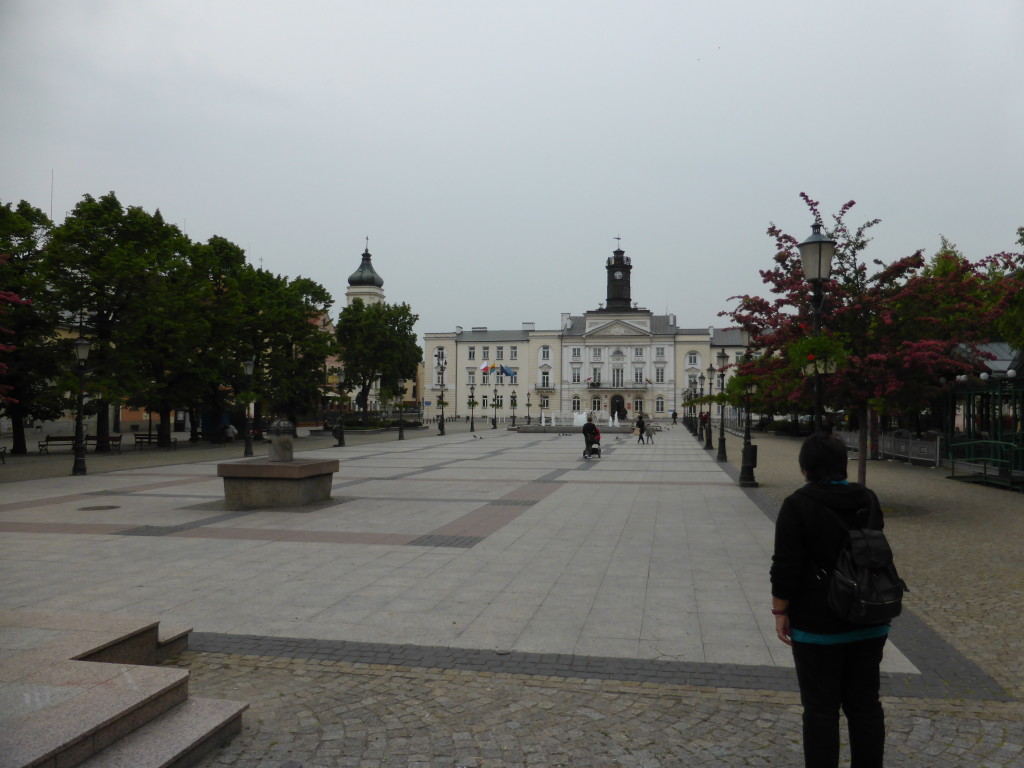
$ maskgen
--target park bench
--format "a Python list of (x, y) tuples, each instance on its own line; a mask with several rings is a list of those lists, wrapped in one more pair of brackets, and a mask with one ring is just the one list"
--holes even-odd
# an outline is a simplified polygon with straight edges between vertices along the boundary
[(177, 449), (177, 437), (169, 437), (169, 443), (165, 445), (160, 445), (159, 440), (159, 436), (155, 434), (134, 434), (135, 450), (142, 449), (145, 445), (150, 445), (172, 449)]
[[(41, 454), (49, 454), (49, 447), (65, 445), (73, 449), (75, 442), (75, 436), (53, 436), (51, 435), (38, 442), (38, 449)], [(109, 435), (104, 441), (109, 447), (111, 451), (121, 453), (121, 435)], [(91, 446), (96, 447), (100, 441), (97, 436), (93, 435), (84, 436), (84, 443), (86, 447)]]
[(74, 448), (75, 436), (57, 436), (51, 435), (38, 442), (38, 449), (40, 454), (49, 454), (49, 447), (65, 445), (71, 448)]

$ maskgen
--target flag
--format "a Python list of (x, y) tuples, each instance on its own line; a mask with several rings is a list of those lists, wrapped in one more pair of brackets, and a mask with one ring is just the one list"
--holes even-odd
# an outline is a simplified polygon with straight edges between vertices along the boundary
[(505, 366), (501, 366), (501, 372), (505, 375), (509, 376), (510, 378), (514, 378), (516, 374), (513, 370)]
[(650, 379), (645, 377), (644, 381), (648, 384), (652, 384), (653, 383)]
[(494, 371), (498, 369), (500, 367), (499, 366), (496, 362), (495, 364), (491, 364), (488, 370), (490, 371)]
[(489, 371), (490, 362), (486, 361), (480, 366), (479, 370), (485, 372)]

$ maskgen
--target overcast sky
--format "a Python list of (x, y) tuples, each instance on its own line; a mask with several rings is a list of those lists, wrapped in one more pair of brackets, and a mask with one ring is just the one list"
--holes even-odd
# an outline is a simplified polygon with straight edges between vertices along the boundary
[(1024, 225), (1024, 4), (1019, 0), (742, 0), (695, 3), (682, 0), (373, 0), (201, 0), (0, 0), (0, 202), (29, 201), (61, 221), (83, 195), (114, 191), (123, 204), (159, 210), (196, 241), (220, 234), (246, 249), (250, 262), (280, 274), (312, 277), (334, 293), (336, 314), (367, 237), (389, 302), (408, 302), (420, 317), (420, 333), (475, 326), (556, 328), (561, 312), (583, 313), (605, 299), (605, 262), (619, 237), (633, 264), (632, 298), (655, 312), (673, 312), (686, 327), (728, 323), (717, 316), (735, 293), (765, 293), (757, 270), (771, 265), (770, 221), (802, 240), (812, 221), (798, 193), (819, 199), (826, 216), (855, 199), (851, 223), (881, 217), (867, 256), (887, 262), (920, 249), (931, 255), (945, 234), (973, 259), (1015, 247), (1016, 228)]

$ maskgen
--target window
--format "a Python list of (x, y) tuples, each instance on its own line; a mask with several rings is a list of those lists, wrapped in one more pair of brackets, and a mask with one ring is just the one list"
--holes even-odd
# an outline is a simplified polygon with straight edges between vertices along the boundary
[(602, 410), (602, 405), (600, 397), (593, 397), (591, 403), (591, 410), (596, 412)]
[(656, 347), (655, 353), (657, 357), (662, 358), (666, 357), (665, 356), (665, 347)]
[(655, 371), (655, 382), (661, 384), (665, 383), (665, 371), (664, 367), (657, 367)]
[(544, 370), (541, 374), (541, 380), (540, 385), (545, 388), (550, 386), (550, 373)]
[(482, 356), (485, 361), (489, 360), (489, 354), (490, 350), (489, 346), (483, 346), (482, 349)]
[(476, 350), (475, 346), (470, 346), (468, 349), (468, 360), (476, 360)]
[(571, 354), (572, 358), (577, 359), (581, 357), (581, 347), (573, 347), (571, 350)]
[(572, 383), (577, 384), (581, 383), (581, 370), (579, 366), (572, 366), (571, 379)]
[(644, 383), (644, 369), (641, 367), (635, 367), (634, 370), (634, 383), (639, 384)]
[(492, 407), (503, 408), (503, 395), (499, 394), (493, 400)]
[(665, 409), (665, 402), (663, 397), (660, 396), (656, 399), (655, 410), (658, 413), (664, 413)]
[(601, 381), (601, 371), (602, 369), (598, 367), (594, 367), (592, 370), (592, 382), (598, 385)]
[(467, 385), (475, 385), (475, 370), (470, 370), (467, 374), (467, 382), (466, 380)]
[(509, 378), (509, 383), (512, 385), (518, 385), (518, 372), (513, 369), (512, 374)]
[(634, 408), (634, 412), (639, 415), (643, 413), (643, 398), (638, 398), (635, 399), (633, 404)]
[(509, 346), (509, 360), (518, 360), (517, 346)]
[(488, 385), (489, 383), (489, 374), (486, 372), (482, 372), (481, 375), (481, 385)]
[(503, 374), (495, 372), (495, 385), (504, 385), (504, 378)]
[(695, 392), (698, 384), (698, 379), (697, 375), (692, 374), (688, 376), (688, 387)]
[(636, 347), (633, 354), (635, 358), (640, 358), (644, 357), (644, 349), (640, 347)]
[(622, 387), (624, 378), (622, 368), (614, 368), (612, 371), (612, 387)]
[(541, 347), (541, 360), (545, 361), (550, 360), (550, 347), (545, 345)]
[(495, 357), (498, 361), (504, 359), (504, 346), (496, 346)]
[(481, 396), (480, 407), (485, 409), (488, 405), (488, 396), (485, 394)]
[(581, 409), (581, 402), (579, 396), (575, 395), (572, 399), (572, 412), (579, 412)]
[(594, 348), (592, 351), (592, 358), (596, 360), (601, 359), (602, 355), (602, 348)]
[(549, 396), (543, 395), (541, 398), (540, 408), (550, 408)]
[(698, 360), (698, 356), (696, 352), (688, 352), (687, 355), (687, 366), (696, 366), (699, 364)]

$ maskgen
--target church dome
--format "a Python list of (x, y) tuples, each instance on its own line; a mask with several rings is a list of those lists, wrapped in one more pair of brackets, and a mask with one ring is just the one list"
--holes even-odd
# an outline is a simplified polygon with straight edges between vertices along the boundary
[(355, 272), (348, 277), (348, 286), (374, 286), (380, 288), (383, 286), (383, 280), (374, 269), (371, 262), (371, 255), (367, 249), (362, 255), (362, 262)]

